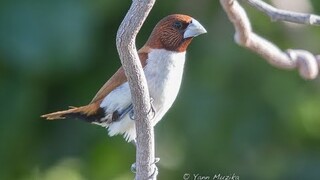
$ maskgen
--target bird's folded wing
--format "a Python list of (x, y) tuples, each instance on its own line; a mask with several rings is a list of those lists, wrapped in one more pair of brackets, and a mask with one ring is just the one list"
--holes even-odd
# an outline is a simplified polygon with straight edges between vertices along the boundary
[[(119, 86), (127, 81), (127, 78), (124, 71), (123, 67), (120, 67), (116, 73), (106, 82), (94, 97), (91, 102), (92, 103), (96, 103), (100, 104), (103, 99), (113, 90)], [(148, 53), (150, 52), (150, 48), (147, 46), (143, 46), (138, 52), (139, 58), (143, 68), (146, 64), (146, 61), (148, 57)]]
[(127, 80), (126, 76), (125, 75), (124, 70), (121, 66), (116, 73), (105, 83), (97, 93), (92, 100), (90, 104), (95, 103), (96, 103), (100, 104), (103, 99), (113, 90), (117, 87), (126, 82)]

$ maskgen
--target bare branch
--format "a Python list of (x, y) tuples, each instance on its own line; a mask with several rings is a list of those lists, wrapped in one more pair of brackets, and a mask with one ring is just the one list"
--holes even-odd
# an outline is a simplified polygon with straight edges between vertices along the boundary
[[(240, 5), (237, 0), (220, 0), (221, 4), (235, 28), (235, 40), (238, 44), (247, 48), (260, 55), (265, 59), (272, 65), (279, 68), (286, 69), (291, 69), (298, 68), (301, 76), (306, 79), (313, 79), (317, 77), (320, 65), (319, 55), (315, 56), (309, 52), (304, 50), (288, 50), (284, 52), (271, 42), (256, 34), (252, 30), (251, 24), (244, 9)], [(248, 2), (253, 3), (260, 4), (259, 8), (262, 9), (266, 7), (273, 10), (272, 11), (264, 10), (271, 13), (276, 9), (271, 6), (264, 3), (258, 0), (247, 0)], [(288, 19), (299, 19), (293, 12)], [(276, 10), (277, 14), (281, 14), (282, 11)], [(285, 17), (290, 14), (286, 14), (281, 17)], [(315, 21), (316, 24), (319, 21)], [(279, 17), (275, 15), (274, 17)]]
[[(136, 36), (154, 4), (156, 0), (133, 0), (130, 8), (121, 24), (117, 33), (116, 43), (118, 52), (127, 77), (131, 92), (135, 115), (136, 132), (137, 136), (136, 169), (136, 180), (142, 180), (149, 179), (154, 172), (155, 166), (152, 162), (155, 162), (154, 141), (154, 133), (153, 128), (148, 116), (151, 108), (149, 94), (146, 80), (138, 55), (135, 43)], [(156, 180), (156, 175), (151, 178)]]
[(254, 7), (268, 15), (274, 21), (286, 21), (294, 23), (302, 24), (319, 25), (320, 25), (320, 16), (312, 14), (300, 13), (284, 10), (278, 9), (262, 1), (258, 0), (246, 0), (248, 3), (249, 4)]

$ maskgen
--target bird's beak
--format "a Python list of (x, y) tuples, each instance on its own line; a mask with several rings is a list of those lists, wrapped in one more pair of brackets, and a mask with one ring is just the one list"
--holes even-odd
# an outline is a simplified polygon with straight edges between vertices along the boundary
[(187, 26), (186, 31), (184, 33), (184, 38), (196, 37), (197, 36), (202, 34), (207, 33), (206, 29), (196, 20), (192, 18), (192, 19), (191, 23)]

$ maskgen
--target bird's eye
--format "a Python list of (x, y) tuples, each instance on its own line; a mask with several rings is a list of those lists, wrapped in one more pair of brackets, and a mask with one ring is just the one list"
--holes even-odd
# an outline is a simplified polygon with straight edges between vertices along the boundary
[(174, 22), (173, 26), (177, 29), (180, 29), (178, 30), (182, 29), (183, 25), (182, 22), (178, 21)]

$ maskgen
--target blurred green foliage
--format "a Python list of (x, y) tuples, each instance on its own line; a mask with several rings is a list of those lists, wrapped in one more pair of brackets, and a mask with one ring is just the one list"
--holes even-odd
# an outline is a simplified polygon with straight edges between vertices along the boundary
[[(224, 174), (222, 175), (236, 174), (242, 179), (320, 179), (320, 88), (319, 79), (308, 81), (302, 80), (296, 71), (286, 71), (273, 68), (258, 56), (236, 45), (233, 41), (234, 30), (220, 6), (218, 1), (200, 0), (180, 0), (174, 1), (164, 0), (157, 2), (139, 35), (137, 44), (140, 48), (146, 40), (154, 25), (164, 16), (174, 13), (182, 13), (191, 15), (200, 21), (208, 30), (208, 34), (196, 38), (189, 48), (183, 84), (177, 101), (161, 123), (156, 128), (157, 156), (161, 157), (159, 179), (182, 179), (184, 173), (205, 175)], [(130, 171), (130, 166), (135, 160), (135, 149), (131, 144), (127, 144), (120, 136), (109, 138), (105, 129), (75, 120), (53, 121), (45, 121), (38, 116), (42, 114), (65, 108), (69, 105), (83, 105), (89, 102), (99, 88), (116, 70), (120, 65), (115, 46), (115, 37), (117, 29), (129, 6), (132, 1), (72, 0), (13, 0), (0, 2), (0, 97), (1, 101), (0, 142), (0, 180), (59, 180), (63, 179), (76, 180), (133, 179), (134, 175)], [(255, 30), (276, 43), (282, 48), (304, 48), (319, 54), (320, 31), (318, 27), (289, 27), (281, 23), (273, 23), (258, 11), (246, 6)], [(313, 0), (312, 4), (315, 12), (320, 12), (320, 1)]]

